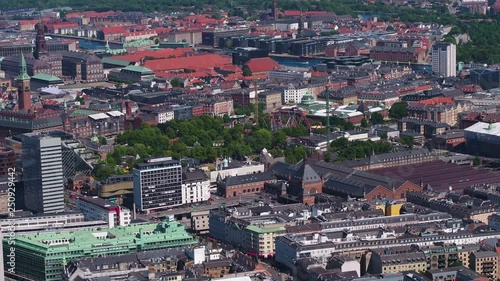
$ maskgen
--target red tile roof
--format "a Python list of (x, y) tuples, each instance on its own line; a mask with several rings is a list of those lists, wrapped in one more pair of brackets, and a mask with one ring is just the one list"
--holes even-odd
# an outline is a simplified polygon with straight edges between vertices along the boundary
[(268, 79), (268, 74), (266, 73), (262, 73), (260, 74), (255, 74), (251, 76), (248, 76), (242, 78), (247, 81), (248, 81), (260, 79)]
[(259, 73), (268, 72), (274, 69), (279, 69), (280, 67), (278, 63), (272, 59), (268, 57), (263, 57), (265, 58), (254, 58), (249, 60), (245, 65), (246, 66), (253, 72), (251, 73)]
[(221, 71), (232, 72), (237, 73), (242, 71), (242, 70), (239, 66), (233, 65), (226, 65), (220, 68)]
[(158, 35), (163, 34), (167, 34), (173, 29), (169, 28), (159, 27), (154, 29)]
[(317, 77), (322, 77), (330, 75), (326, 72), (314, 71), (311, 74), (312, 76)]
[(197, 70), (207, 68), (221, 67), (225, 65), (231, 64), (231, 58), (227, 56), (224, 56), (216, 54), (201, 54), (194, 56), (155, 60), (150, 60), (145, 63), (145, 67), (150, 69), (154, 71), (164, 71), (179, 70), (184, 69)]
[(80, 26), (76, 23), (61, 23), (59, 24), (54, 24), (52, 25), (52, 29), (56, 30), (62, 28), (60, 29), (69, 28), (76, 27)]
[(155, 72), (155, 76), (159, 77), (160, 78), (171, 78), (176, 77), (188, 79), (186, 78), (200, 78), (212, 76), (212, 73), (210, 73), (203, 71), (199, 71), (188, 73), (171, 73), (163, 72), (159, 71), (161, 72)]
[(108, 15), (113, 15), (119, 13), (114, 11), (101, 12), (89, 11), (85, 11), (87, 12), (73, 13), (68, 13), (66, 16), (66, 18), (82, 18), (80, 17), (89, 18), (95, 18), (99, 17), (104, 18), (110, 16)]
[(180, 48), (174, 49), (166, 48), (168, 49), (152, 50), (140, 51), (130, 54), (117, 56), (113, 56), (110, 58), (124, 60), (132, 62), (139, 62), (146, 57), (150, 57), (156, 59), (161, 59), (171, 57), (176, 57), (183, 56), (186, 54), (194, 52), (191, 48)]
[(111, 26), (109, 27), (104, 27), (102, 30), (103, 33), (106, 34), (123, 34), (129, 31), (122, 26)]
[(240, 73), (236, 73), (232, 74), (227, 75), (229, 76), (224, 77), (224, 80), (227, 81), (236, 81), (243, 80), (244, 76)]
[(429, 99), (416, 102), (419, 104), (428, 105), (451, 104), (453, 103), (453, 98), (445, 97), (437, 97)]
[(37, 20), (20, 20), (19, 23), (19, 25), (33, 25), (37, 23), (39, 21)]
[(127, 37), (130, 36), (135, 36), (144, 35), (155, 36), (157, 35), (156, 31), (152, 30), (145, 30), (147, 31), (143, 31), (127, 32), (123, 33), (123, 36)]
[(341, 34), (351, 34), (356, 32), (348, 28), (341, 27), (338, 30), (340, 35)]
[[(287, 17), (296, 17), (300, 16), (301, 11), (297, 10), (285, 10), (283, 14)], [(305, 11), (301, 13), (303, 14), (303, 16), (311, 15), (326, 14), (328, 13), (325, 11)]]
[(209, 18), (211, 17), (210, 14), (200, 14), (198, 15), (189, 15), (184, 17), (183, 20), (196, 20), (205, 18)]

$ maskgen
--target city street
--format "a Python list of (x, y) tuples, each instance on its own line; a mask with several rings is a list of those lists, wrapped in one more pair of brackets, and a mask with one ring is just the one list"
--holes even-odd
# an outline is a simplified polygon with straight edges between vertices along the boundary
[(257, 194), (249, 194), (240, 197), (232, 198), (223, 198), (215, 196), (211, 196), (215, 199), (208, 204), (203, 202), (195, 203), (190, 207), (178, 207), (163, 211), (152, 212), (144, 216), (151, 218), (162, 218), (166, 216), (188, 214), (194, 211), (206, 211), (219, 208), (223, 204), (227, 207), (232, 207), (237, 206), (241, 204), (257, 204), (256, 200), (269, 201), (269, 199), (260, 199), (261, 195)]

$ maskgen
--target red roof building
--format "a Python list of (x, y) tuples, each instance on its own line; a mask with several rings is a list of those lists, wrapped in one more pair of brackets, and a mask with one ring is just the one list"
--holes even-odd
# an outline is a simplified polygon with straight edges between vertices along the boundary
[(197, 70), (209, 68), (221, 67), (225, 65), (231, 64), (232, 60), (230, 57), (216, 54), (201, 54), (188, 57), (171, 58), (155, 60), (150, 60), (145, 62), (145, 67), (150, 69), (154, 71), (162, 71), (185, 70), (187, 69), (192, 70)]
[(416, 102), (419, 104), (428, 105), (449, 105), (453, 104), (453, 100), (452, 98), (444, 97), (437, 97), (429, 99)]
[(103, 34), (106, 35), (116, 34), (120, 34), (120, 35), (128, 32), (129, 31), (122, 26), (110, 26), (108, 27), (104, 27), (102, 30)]
[[(283, 14), (284, 14), (285, 17), (299, 17), (301, 13), (301, 11), (299, 10), (285, 10)], [(326, 14), (329, 12), (325, 11), (306, 11), (302, 12), (303, 17), (304, 16), (315, 15)]]
[(154, 59), (163, 59), (183, 56), (190, 53), (194, 53), (193, 49), (187, 48), (180, 48), (174, 49), (166, 48), (168, 49), (152, 50), (138, 51), (134, 53), (130, 54), (123, 55), (117, 56), (113, 56), (110, 58), (123, 60), (136, 63), (140, 62), (146, 58), (146, 57)]
[(251, 70), (252, 74), (258, 74), (267, 73), (272, 70), (279, 69), (280, 69), (280, 67), (278, 63), (271, 58), (267, 57), (263, 57), (265, 58), (254, 58), (249, 60), (245, 65), (247, 67)]

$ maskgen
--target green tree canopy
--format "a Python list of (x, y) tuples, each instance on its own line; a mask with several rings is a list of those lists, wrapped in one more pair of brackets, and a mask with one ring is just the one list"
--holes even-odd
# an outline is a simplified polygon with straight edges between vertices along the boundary
[(407, 116), (408, 114), (407, 110), (408, 106), (408, 103), (406, 102), (398, 102), (394, 104), (393, 104), (389, 111), (389, 116), (394, 119), (398, 119), (398, 120)]
[(252, 76), (252, 72), (249, 67), (244, 67), (243, 70), (243, 76), (248, 77), (248, 76)]
[(371, 123), (375, 125), (379, 124), (383, 124), (384, 123), (384, 119), (382, 115), (378, 112), (375, 112), (371, 114), (371, 118), (370, 119)]
[(179, 78), (174, 78), (171, 80), (170, 81), (171, 86), (175, 88), (180, 87), (181, 87), (181, 82)]

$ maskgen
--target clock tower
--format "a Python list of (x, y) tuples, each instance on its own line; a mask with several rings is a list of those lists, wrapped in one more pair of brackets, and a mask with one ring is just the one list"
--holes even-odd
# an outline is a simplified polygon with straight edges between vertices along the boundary
[(26, 61), (23, 54), (21, 54), (20, 69), (20, 74), (16, 77), (18, 96), (18, 109), (23, 110), (30, 111), (32, 107), (31, 95), (30, 82), (30, 77), (27, 72)]
[(47, 54), (47, 42), (45, 38), (44, 24), (42, 22), (38, 22), (35, 27), (37, 34), (36, 33), (35, 45), (35, 49), (33, 54), (35, 58), (36, 59), (40, 59), (40, 57)]

